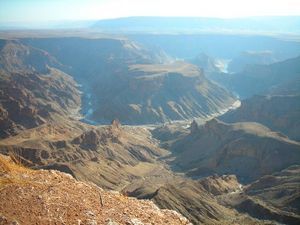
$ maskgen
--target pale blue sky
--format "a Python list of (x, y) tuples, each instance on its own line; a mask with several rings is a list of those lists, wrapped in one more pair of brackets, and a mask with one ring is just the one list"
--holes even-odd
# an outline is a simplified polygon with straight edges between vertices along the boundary
[(85, 20), (124, 17), (133, 16), (182, 16), (205, 17), (216, 17), (227, 18), (238, 17), (284, 15), (300, 15), (300, 0), (0, 0), (0, 23), (13, 22), (39, 22), (48, 21), (71, 20)]

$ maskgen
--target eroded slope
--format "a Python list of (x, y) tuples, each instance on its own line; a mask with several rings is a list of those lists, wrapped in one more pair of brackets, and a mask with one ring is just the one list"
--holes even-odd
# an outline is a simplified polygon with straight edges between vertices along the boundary
[(59, 70), (49, 67), (58, 65), (54, 58), (50, 57), (46, 52), (26, 46), (17, 41), (1, 41), (3, 45), (0, 51), (0, 85), (1, 89), (0, 94), (0, 137), (6, 137), (17, 134), (21, 130), (36, 127), (47, 122), (60, 120), (61, 121), (77, 116), (80, 108), (81, 100), (80, 93), (74, 80), (68, 75)]
[(176, 212), (168, 210), (160, 210), (153, 202), (126, 197), (116, 192), (108, 192), (94, 185), (77, 181), (69, 175), (53, 170), (48, 171), (44, 170), (31, 170), (17, 165), (5, 158), (1, 154), (0, 159), (0, 224), (18, 223), (23, 224), (39, 224), (43, 225), (50, 224), (105, 224), (109, 225), (114, 224), (168, 224), (172, 225), (179, 224), (189, 224), (188, 220)]

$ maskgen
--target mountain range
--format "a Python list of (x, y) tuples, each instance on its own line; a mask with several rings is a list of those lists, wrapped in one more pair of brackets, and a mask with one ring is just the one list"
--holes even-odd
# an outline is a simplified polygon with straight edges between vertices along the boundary
[(92, 25), (93, 28), (99, 29), (111, 33), (115, 32), (120, 33), (183, 33), (185, 32), (191, 34), (199, 32), (209, 32), (222, 33), (226, 32), (231, 33), (281, 33), (286, 33), (299, 34), (299, 27), (300, 21), (299, 17), (295, 16), (285, 17), (275, 16), (273, 17), (260, 17), (238, 18), (231, 18), (227, 19), (217, 18), (193, 17), (184, 17), (186, 18), (178, 17), (129, 17), (125, 18), (101, 20)]

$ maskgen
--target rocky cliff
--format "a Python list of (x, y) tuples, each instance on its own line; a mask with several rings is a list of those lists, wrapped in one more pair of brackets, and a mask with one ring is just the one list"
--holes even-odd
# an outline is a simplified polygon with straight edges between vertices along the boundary
[(21, 161), (27, 165), (35, 168), (56, 169), (68, 173), (81, 180), (87, 180), (106, 188), (111, 189), (119, 189), (136, 177), (141, 177), (150, 172), (155, 173), (165, 169), (157, 162), (157, 158), (169, 154), (166, 150), (159, 148), (157, 143), (151, 137), (149, 131), (143, 128), (122, 128), (114, 122), (111, 126), (107, 126), (98, 128), (80, 123), (71, 122), (66, 124), (54, 123), (48, 124), (23, 132), (16, 136), (1, 140), (0, 151), (5, 154), (15, 153), (19, 155)]
[(88, 120), (106, 124), (115, 118), (119, 118), (122, 123), (131, 124), (159, 123), (174, 120), (190, 119), (194, 117), (204, 117), (209, 114), (218, 112), (229, 106), (236, 100), (229, 92), (206, 79), (204, 75), (193, 65), (182, 62), (173, 63), (168, 56), (160, 51), (151, 51), (136, 43), (126, 39), (110, 38), (89, 39), (79, 38), (48, 38), (44, 39), (35, 38), (20, 40), (24, 43), (47, 52), (64, 65), (64, 71), (73, 76), (78, 83), (82, 85), (83, 97), (83, 103), (82, 112)]
[(227, 122), (247, 122), (245, 121), (261, 123), (265, 125), (276, 131), (280, 132), (286, 135), (290, 138), (299, 142), (300, 138), (299, 134), (300, 122), (299, 120), (300, 116), (300, 95), (275, 95), (271, 96), (255, 96), (249, 99), (242, 101), (241, 107), (234, 111), (227, 113), (219, 118)]
[(193, 177), (200, 177), (210, 175), (215, 173), (222, 174), (235, 174), (243, 182), (247, 182), (252, 181), (262, 176), (285, 168), (294, 164), (299, 164), (300, 160), (300, 146), (298, 142), (292, 141), (283, 135), (272, 131), (262, 125), (255, 123), (239, 123), (229, 124), (213, 119), (187, 135), (178, 139), (169, 147), (173, 154), (170, 161), (174, 168), (180, 171), (184, 171), (189, 175)]
[(126, 197), (116, 192), (108, 192), (90, 183), (86, 183), (77, 181), (69, 175), (53, 170), (31, 170), (16, 164), (0, 154), (0, 224), (39, 224), (43, 225), (48, 224), (104, 224), (108, 225), (127, 224), (137, 225), (138, 224), (168, 224), (173, 225), (178, 224), (190, 224), (188, 220), (175, 211), (167, 210), (160, 210), (153, 202)]
[(1, 88), (0, 95), (0, 137), (5, 137), (16, 134), (21, 130), (35, 127), (50, 121), (62, 120), (72, 117), (77, 116), (81, 103), (80, 93), (74, 80), (68, 75), (57, 69), (50, 67), (59, 65), (54, 58), (50, 56), (46, 52), (26, 46), (17, 41), (2, 41), (2, 47), (0, 51), (0, 84)]

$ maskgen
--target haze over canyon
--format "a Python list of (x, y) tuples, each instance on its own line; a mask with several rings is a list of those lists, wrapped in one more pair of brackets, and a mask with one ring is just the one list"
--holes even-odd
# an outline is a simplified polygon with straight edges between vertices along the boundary
[(224, 19), (197, 17), (132, 17), (66, 24), (59, 29), (29, 29), (0, 26), (0, 224), (103, 224), (107, 225), (128, 224), (136, 225), (149, 224), (247, 224), (300, 224), (300, 57), (299, 16), (285, 16)]

